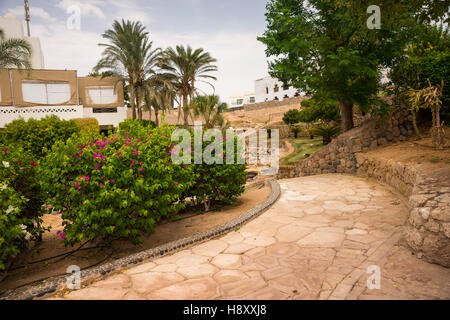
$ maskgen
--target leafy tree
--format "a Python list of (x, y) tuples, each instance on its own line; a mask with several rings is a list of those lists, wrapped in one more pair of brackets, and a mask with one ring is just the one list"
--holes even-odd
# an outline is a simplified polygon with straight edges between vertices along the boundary
[(100, 60), (94, 68), (93, 72), (99, 72), (104, 69), (110, 75), (119, 76), (119, 81), (115, 84), (122, 83), (127, 88), (133, 113), (133, 118), (136, 118), (136, 108), (138, 113), (138, 118), (142, 120), (142, 107), (146, 82), (152, 77), (156, 75), (161, 52), (159, 48), (153, 49), (153, 45), (144, 26), (139, 22), (124, 21), (118, 22), (117, 20), (113, 22), (112, 29), (108, 30), (101, 36), (110, 42), (109, 44), (100, 43), (99, 45), (105, 47)]
[(12, 67), (21, 68), (31, 69), (31, 65), (32, 47), (26, 40), (22, 39), (5, 39), (4, 31), (0, 28), (0, 68), (8, 68)]
[(196, 87), (196, 82), (204, 82), (210, 85), (214, 88), (214, 86), (206, 80), (216, 80), (216, 77), (209, 73), (217, 71), (217, 66), (213, 64), (218, 60), (211, 57), (209, 53), (200, 48), (193, 50), (190, 46), (184, 47), (179, 45), (174, 48), (169, 48), (163, 53), (162, 68), (175, 77), (176, 81), (176, 86), (180, 102), (179, 119), (181, 115), (181, 110), (183, 110), (184, 125), (188, 125), (188, 119), (190, 115), (188, 106), (190, 100), (192, 100), (197, 92)]
[(271, 75), (302, 90), (315, 98), (335, 100), (339, 102), (343, 131), (353, 128), (353, 109), (355, 104), (363, 111), (368, 111), (378, 89), (382, 69), (392, 66), (396, 58), (402, 55), (406, 41), (419, 21), (427, 21), (441, 18), (448, 10), (448, 5), (434, 5), (432, 0), (407, 0), (403, 1), (391, 0), (378, 3), (382, 13), (381, 29), (370, 30), (367, 26), (367, 8), (375, 3), (371, 0), (271, 0), (267, 5), (266, 19), (268, 24), (266, 32), (258, 39), (267, 46), (266, 55), (273, 60), (269, 65)]

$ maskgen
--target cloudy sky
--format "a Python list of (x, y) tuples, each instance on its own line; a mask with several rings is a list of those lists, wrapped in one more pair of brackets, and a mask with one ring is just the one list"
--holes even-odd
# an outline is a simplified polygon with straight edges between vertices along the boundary
[[(265, 6), (268, 0), (30, 0), (31, 14), (31, 35), (39, 37), (43, 51), (46, 68), (53, 69), (76, 69), (80, 75), (88, 74), (100, 57), (101, 49), (97, 44), (103, 41), (101, 34), (110, 27), (113, 21), (121, 18), (141, 21), (147, 28), (155, 46), (163, 48), (180, 44), (203, 48), (211, 53), (218, 61), (219, 72), (217, 73), (218, 81), (215, 82), (216, 92), (225, 101), (232, 95), (254, 90), (254, 80), (267, 75), (267, 62), (264, 52), (265, 46), (255, 39), (265, 30)], [(22, 20), (24, 16), (23, 0), (0, 0), (0, 14), (13, 13)], [(67, 21), (71, 14), (66, 10), (74, 5), (78, 5), (81, 11), (81, 19), (80, 30), (70, 30), (67, 26)]]

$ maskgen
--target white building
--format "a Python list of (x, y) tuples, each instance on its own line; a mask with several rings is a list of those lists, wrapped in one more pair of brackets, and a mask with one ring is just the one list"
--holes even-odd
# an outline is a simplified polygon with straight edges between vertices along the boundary
[(22, 21), (10, 13), (0, 18), (0, 28), (4, 31), (6, 39), (15, 38), (24, 39), (30, 43), (33, 51), (31, 71), (19, 71), (12, 66), (8, 69), (0, 69), (0, 128), (4, 128), (6, 124), (20, 118), (27, 120), (31, 118), (40, 119), (50, 115), (55, 115), (64, 120), (79, 118), (93, 118), (97, 119), (102, 129), (112, 126), (116, 127), (128, 117), (124, 105), (123, 88), (119, 85), (114, 91), (115, 78), (109, 77), (103, 79), (88, 77), (78, 77), (76, 70), (54, 70), (44, 69), (44, 59), (39, 38), (24, 36)]
[(247, 92), (242, 95), (233, 96), (229, 98), (228, 104), (228, 108), (230, 109), (239, 108), (244, 106), (244, 104), (251, 104), (256, 102), (255, 94), (252, 92)]
[(29, 37), (24, 35), (23, 25), (20, 19), (9, 13), (4, 16), (0, 18), (0, 28), (4, 31), (6, 39), (14, 38), (19, 39), (23, 39), (27, 41), (31, 45), (32, 49), (32, 58), (31, 60), (33, 69), (44, 69), (44, 59), (39, 38), (37, 37)]
[(285, 86), (282, 82), (277, 79), (268, 76), (263, 78), (262, 78), (255, 81), (255, 91), (256, 103), (275, 100), (282, 100), (286, 98), (290, 98), (295, 96), (299, 96), (300, 94), (299, 90), (293, 87)]

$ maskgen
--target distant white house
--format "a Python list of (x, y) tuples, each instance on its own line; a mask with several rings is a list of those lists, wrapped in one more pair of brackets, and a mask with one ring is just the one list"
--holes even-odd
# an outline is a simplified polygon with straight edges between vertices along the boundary
[(300, 91), (293, 87), (284, 85), (282, 82), (277, 79), (268, 76), (263, 78), (262, 78), (255, 81), (255, 91), (256, 103), (275, 100), (282, 100), (286, 98), (289, 98), (300, 95)]
[(228, 109), (230, 109), (239, 108), (244, 106), (244, 104), (251, 104), (256, 102), (255, 94), (252, 92), (246, 92), (245, 94), (233, 96), (228, 99)]
[(27, 41), (31, 45), (32, 49), (32, 58), (31, 60), (33, 69), (45, 69), (44, 58), (41, 47), (40, 40), (38, 37), (29, 37), (24, 35), (23, 25), (20, 19), (9, 13), (4, 16), (0, 18), (0, 28), (4, 31), (6, 39), (14, 38), (19, 39), (23, 39)]

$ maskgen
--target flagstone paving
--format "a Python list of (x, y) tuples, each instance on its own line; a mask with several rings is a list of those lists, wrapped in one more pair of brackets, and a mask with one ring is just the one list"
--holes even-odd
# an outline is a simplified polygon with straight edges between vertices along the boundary
[[(126, 270), (59, 298), (68, 299), (440, 299), (450, 299), (450, 270), (436, 265), (432, 265), (418, 259), (399, 244), (408, 212), (404, 200), (380, 184), (360, 177), (341, 175), (321, 175), (279, 181), (282, 191), (280, 198), (270, 209), (238, 230), (224, 236), (176, 253)], [(372, 265), (379, 265), (381, 273), (381, 289), (368, 289), (367, 284), (368, 277), (367, 268)]]

